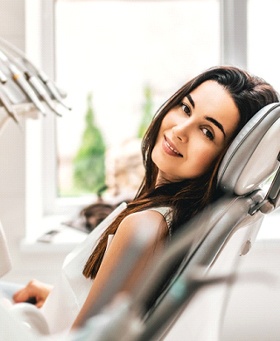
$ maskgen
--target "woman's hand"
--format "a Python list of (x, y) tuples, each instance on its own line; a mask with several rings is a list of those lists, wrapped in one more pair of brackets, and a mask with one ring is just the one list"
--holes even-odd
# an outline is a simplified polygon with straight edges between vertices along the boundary
[(31, 280), (24, 288), (18, 291), (13, 295), (13, 299), (15, 303), (26, 302), (30, 302), (34, 301), (34, 303), (38, 308), (42, 307), (46, 299), (53, 287), (53, 286), (43, 283), (37, 280)]

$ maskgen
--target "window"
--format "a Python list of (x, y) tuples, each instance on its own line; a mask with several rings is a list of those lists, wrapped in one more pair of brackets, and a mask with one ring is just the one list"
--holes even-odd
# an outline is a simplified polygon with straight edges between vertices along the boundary
[[(31, 51), (30, 57), (35, 62), (41, 58), (43, 70), (68, 92), (67, 102), (73, 106), (73, 111), (65, 114), (61, 120), (50, 115), (44, 119), (43, 127), (42, 148), (37, 154), (38, 158), (43, 156), (39, 171), (34, 171), (34, 161), (30, 165), (32, 182), (42, 169), (43, 176), (42, 195), (36, 195), (40, 188), (37, 180), (37, 192), (29, 194), (31, 211), (29, 215), (34, 216), (34, 204), (31, 199), (35, 197), (43, 197), (43, 215), (62, 213), (72, 214), (91, 201), (93, 197), (66, 198), (61, 196), (57, 188), (63, 186), (57, 182), (57, 155), (61, 160), (69, 158), (70, 150), (74, 154), (79, 145), (84, 122), (87, 94), (92, 91), (94, 108), (97, 122), (104, 135), (108, 146), (121, 138), (129, 138), (129, 134), (135, 135), (143, 112), (142, 105), (145, 100), (144, 89), (147, 84), (153, 89), (153, 112), (181, 84), (193, 75), (208, 67), (218, 63), (235, 64), (246, 67), (251, 71), (262, 76), (278, 88), (277, 67), (278, 50), (272, 39), (277, 25), (277, 20), (272, 20), (279, 6), (279, 0), (268, 0), (269, 4), (264, 11), (259, 0), (236, 0), (224, 1), (220, 0), (127, 1), (89, 0), (85, 1), (65, 0), (42, 1), (37, 7), (37, 16), (43, 19), (34, 21), (36, 15), (32, 0), (26, 11), (29, 16), (26, 23), (30, 25), (27, 41)], [(114, 100), (114, 114), (110, 114), (112, 107), (102, 93), (104, 89), (110, 89), (110, 95)], [(64, 166), (58, 170), (61, 177), (62, 172), (72, 173)], [(128, 130), (124, 124), (115, 131), (118, 121), (127, 123)], [(33, 52), (35, 42), (42, 47)], [(89, 20), (80, 20), (86, 15), (92, 14)], [(111, 15), (109, 10), (114, 9), (115, 16)], [(163, 19), (168, 11), (168, 20)], [(140, 27), (141, 35), (135, 30)], [(108, 29), (111, 24), (113, 29)]]
[[(59, 198), (77, 196), (73, 182), (73, 161), (81, 144), (81, 137), (85, 128), (85, 114), (87, 110), (87, 98), (91, 93), (95, 122), (103, 136), (107, 151), (135, 138), (144, 114), (143, 106), (150, 99), (153, 113), (178, 87), (195, 74), (211, 66), (219, 63), (220, 53), (220, 37), (219, 2), (215, 0), (184, 1), (63, 1), (57, 0), (55, 4), (55, 58), (56, 82), (68, 92), (67, 102), (73, 106), (73, 111), (65, 114), (62, 119), (57, 119), (57, 150), (58, 154), (57, 193)], [(147, 89), (151, 97), (147, 99)]]
[(280, 56), (280, 52), (277, 46), (278, 45), (275, 36), (280, 28), (279, 21), (277, 15), (280, 9), (280, 0), (267, 0), (265, 8), (263, 5), (263, 1), (259, 0), (248, 0), (248, 69), (252, 72), (262, 77), (273, 85), (279, 92), (280, 86), (280, 80), (278, 74)]

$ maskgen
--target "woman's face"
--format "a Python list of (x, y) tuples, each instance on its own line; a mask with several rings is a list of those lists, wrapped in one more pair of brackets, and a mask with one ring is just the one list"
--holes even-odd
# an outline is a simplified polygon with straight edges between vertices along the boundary
[(199, 86), (183, 99), (181, 103), (169, 111), (164, 118), (161, 125), (155, 145), (152, 152), (152, 159), (159, 170), (157, 184), (168, 181), (175, 182), (200, 176), (205, 173), (228, 144), (237, 127), (239, 119), (239, 112), (233, 100), (228, 92), (221, 85), (214, 81), (206, 81)]

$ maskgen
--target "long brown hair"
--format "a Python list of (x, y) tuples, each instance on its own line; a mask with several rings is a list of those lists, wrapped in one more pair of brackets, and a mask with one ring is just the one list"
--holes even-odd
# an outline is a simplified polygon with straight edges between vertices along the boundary
[(156, 114), (143, 139), (142, 146), (142, 153), (145, 170), (145, 176), (136, 196), (134, 200), (128, 204), (126, 209), (113, 221), (103, 234), (97, 246), (92, 253), (85, 265), (83, 273), (85, 277), (95, 278), (102, 261), (106, 248), (108, 235), (115, 234), (121, 221), (127, 216), (132, 213), (155, 207), (167, 206), (172, 208), (173, 212), (173, 217), (171, 225), (171, 230), (174, 234), (186, 222), (216, 198), (217, 192), (215, 194), (217, 171), (221, 160), (226, 150), (224, 150), (208, 171), (203, 175), (194, 179), (188, 179), (178, 182), (163, 184), (159, 186), (155, 186), (158, 172), (158, 168), (153, 162), (151, 156), (163, 118), (172, 108), (181, 103), (183, 98), (205, 81), (212, 80), (216, 81), (226, 89), (233, 99), (238, 109), (240, 117), (239, 124), (235, 132), (235, 136), (240, 130), (256, 112), (266, 105), (278, 101), (278, 96), (274, 89), (262, 79), (255, 76), (250, 75), (246, 72), (235, 67), (223, 66), (209, 69), (188, 82), (181, 88), (168, 100), (163, 105)]

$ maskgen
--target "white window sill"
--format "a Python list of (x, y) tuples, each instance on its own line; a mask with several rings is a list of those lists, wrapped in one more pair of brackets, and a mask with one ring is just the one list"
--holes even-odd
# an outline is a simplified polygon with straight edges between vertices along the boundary
[[(27, 236), (21, 241), (20, 246), (20, 250), (25, 253), (67, 253), (71, 251), (75, 246), (83, 241), (88, 235), (88, 233), (69, 227), (68, 227), (60, 222), (69, 220), (69, 217), (58, 215), (50, 216), (42, 218), (41, 227), (37, 235), (33, 235)], [(56, 231), (53, 234), (52, 231)]]

